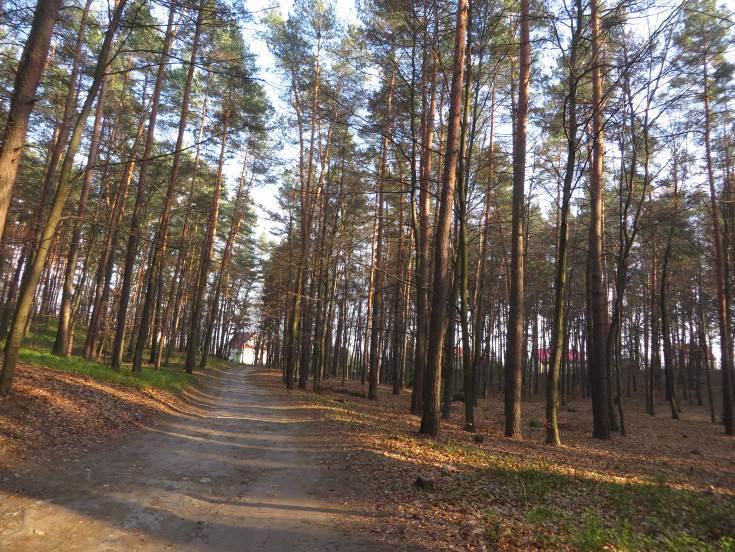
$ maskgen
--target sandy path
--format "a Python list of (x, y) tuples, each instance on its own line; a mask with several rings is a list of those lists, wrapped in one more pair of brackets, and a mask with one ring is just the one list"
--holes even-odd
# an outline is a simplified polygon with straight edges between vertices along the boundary
[(163, 417), (102, 450), (24, 475), (0, 474), (0, 550), (160, 550), (317, 551), (390, 550), (365, 528), (371, 513), (349, 508), (342, 497), (349, 493), (348, 474), (329, 455), (329, 445), (314, 432), (317, 414), (280, 393), (277, 398), (261, 386), (250, 368), (232, 367), (221, 372), (208, 372), (210, 380), (192, 402), (198, 412)]

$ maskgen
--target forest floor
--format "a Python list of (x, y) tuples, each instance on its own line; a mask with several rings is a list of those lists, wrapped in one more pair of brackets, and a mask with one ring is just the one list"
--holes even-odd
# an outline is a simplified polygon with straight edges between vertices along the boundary
[[(511, 440), (503, 437), (503, 404), (500, 396), (479, 403), (476, 415), (478, 430), (474, 435), (462, 430), (464, 403), (454, 402), (450, 419), (443, 420), (439, 439), (431, 440), (417, 436), (418, 418), (409, 414), (410, 390), (393, 397), (390, 388), (380, 386), (378, 403), (363, 398), (365, 389), (358, 383), (327, 381), (319, 394), (309, 393), (312, 401), (326, 412), (324, 430), (347, 451), (342, 461), (353, 468), (355, 477), (363, 480), (368, 495), (373, 497), (382, 534), (397, 534), (402, 542), (420, 544), (435, 550), (570, 550), (735, 551), (735, 440), (724, 435), (721, 425), (710, 424), (705, 407), (684, 404), (683, 420), (671, 420), (662, 401), (657, 418), (646, 415), (636, 399), (626, 402), (628, 435), (601, 442), (591, 438), (591, 408), (588, 399), (572, 401), (560, 410), (560, 419), (563, 447), (545, 446), (543, 397), (523, 403), (524, 440)], [(432, 481), (434, 489), (426, 493), (414, 487), (417, 476)]]
[[(0, 450), (0, 547), (15, 550), (288, 550), (310, 551), (405, 550), (735, 550), (735, 456), (732, 438), (724, 437), (720, 426), (709, 423), (705, 409), (685, 404), (684, 420), (675, 421), (663, 414), (651, 419), (633, 399), (626, 402), (629, 435), (602, 442), (589, 438), (591, 414), (588, 400), (574, 400), (560, 410), (563, 447), (543, 445), (543, 401), (524, 401), (524, 440), (503, 439), (501, 399), (479, 402), (477, 434), (461, 431), (463, 404), (456, 401), (436, 441), (417, 436), (418, 418), (407, 413), (410, 391), (394, 396), (382, 385), (378, 403), (363, 398), (365, 389), (357, 382), (325, 381), (320, 393), (284, 390), (279, 373), (262, 369), (222, 366), (196, 374), (200, 382), (178, 393), (152, 385), (133, 387), (78, 374), (23, 365), (13, 397), (0, 403), (0, 444), (13, 443), (13, 451)], [(433, 489), (416, 489), (417, 476), (432, 481)]]
[[(144, 386), (142, 381), (136, 386), (102, 380), (92, 375), (55, 369), (23, 362), (19, 364), (10, 397), (0, 400), (0, 470), (22, 470), (27, 461), (63, 459), (72, 453), (83, 453), (96, 445), (106, 442), (111, 435), (129, 431), (154, 415), (174, 412), (182, 407), (181, 398), (170, 390), (154, 386)], [(106, 371), (116, 374), (107, 367)]]
[[(120, 434), (135, 428), (137, 424), (154, 415), (176, 412), (183, 407), (182, 399), (195, 381), (195, 376), (185, 373), (179, 356), (173, 356), (170, 367), (157, 370), (145, 368), (138, 374), (133, 374), (129, 365), (125, 365), (118, 371), (111, 370), (109, 364), (84, 359), (80, 356), (62, 357), (51, 353), (55, 337), (55, 320), (33, 326), (20, 353), (20, 361), (13, 384), (13, 390), (10, 396), (0, 401), (0, 469), (19, 469), (27, 458), (39, 460), (63, 456), (71, 451), (83, 451), (104, 441), (112, 434)], [(83, 345), (84, 332), (76, 332), (75, 351), (80, 353)], [(228, 364), (219, 359), (212, 359), (209, 364), (220, 368)]]
[[(97, 381), (88, 377), (22, 365), (12, 404), (0, 400), (0, 419), (26, 421), (17, 432), (30, 430), (41, 419), (12, 414), (28, 399), (28, 409), (51, 404), (58, 415), (31, 433), (16, 437), (15, 444), (26, 446), (15, 455), (17, 462), (0, 470), (0, 549), (17, 551), (64, 550), (253, 550), (259, 552), (294, 550), (309, 552), (375, 550), (395, 550), (370, 530), (376, 526), (376, 513), (353, 476), (353, 467), (338, 463), (332, 440), (325, 440), (319, 421), (326, 410), (278, 386), (276, 377), (242, 367), (213, 368), (197, 374), (198, 383), (179, 395)], [(108, 434), (117, 427), (128, 425), (130, 431)], [(40, 443), (47, 430), (58, 436)], [(427, 550), (406, 544), (397, 549)]]

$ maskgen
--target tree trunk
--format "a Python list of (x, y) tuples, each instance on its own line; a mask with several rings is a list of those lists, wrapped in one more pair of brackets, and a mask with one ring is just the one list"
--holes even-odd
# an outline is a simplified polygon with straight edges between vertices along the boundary
[(197, 353), (199, 346), (204, 298), (214, 249), (214, 242), (219, 210), (226, 147), (228, 139), (229, 127), (231, 112), (230, 98), (227, 98), (223, 107), (222, 119), (223, 127), (219, 159), (208, 223), (203, 245), (195, 294), (189, 331), (185, 369), (187, 373), (193, 373)]
[(524, 243), (523, 232), (526, 147), (531, 57), (529, 31), (529, 0), (521, 0), (520, 29), (520, 70), (513, 145), (513, 183), (511, 245), (511, 274), (505, 370), (505, 436), (518, 439), (522, 437), (521, 420), (521, 401), (523, 362), (525, 356), (523, 331), (524, 321)]
[(679, 419), (679, 409), (673, 372), (673, 354), (669, 322), (669, 316), (667, 302), (667, 288), (668, 266), (669, 260), (671, 256), (671, 242), (672, 236), (670, 232), (662, 261), (660, 292), (659, 298), (660, 302), (661, 327), (664, 345), (664, 371), (666, 382), (667, 396), (671, 409), (671, 414), (673, 419)]
[(651, 243), (651, 263), (649, 316), (651, 328), (651, 348), (648, 372), (647, 400), (648, 414), (655, 417), (656, 378), (660, 365), (660, 350), (659, 331), (658, 310), (656, 297), (657, 293), (657, 271), (656, 238), (655, 228), (654, 228)]
[(399, 395), (403, 386), (403, 372), (402, 367), (405, 356), (404, 337), (406, 333), (406, 320), (404, 316), (404, 303), (406, 299), (404, 292), (404, 282), (406, 278), (404, 254), (404, 220), (405, 214), (404, 203), (403, 178), (399, 163), (399, 174), (398, 184), (401, 189), (398, 190), (399, 197), (398, 232), (398, 240), (395, 258), (395, 276), (393, 306), (394, 324), (392, 336), (392, 368), (391, 372), (392, 380), (392, 394)]
[(561, 367), (566, 351), (565, 345), (567, 308), (565, 304), (567, 289), (569, 222), (569, 215), (573, 182), (575, 174), (578, 124), (577, 119), (577, 50), (582, 31), (583, 15), (581, 0), (576, 1), (576, 25), (572, 40), (569, 58), (567, 109), (567, 127), (565, 131), (567, 139), (567, 155), (561, 199), (554, 294), (554, 305), (551, 344), (551, 357), (548, 369), (546, 392), (546, 444), (561, 445), (558, 425), (559, 383)]
[(148, 270), (148, 275), (138, 336), (135, 340), (136, 345), (133, 360), (133, 372), (141, 371), (142, 363), (142, 358), (149, 330), (150, 311), (152, 307), (153, 298), (159, 295), (158, 275), (163, 272), (163, 266), (167, 245), (170, 218), (180, 171), (181, 157), (184, 137), (188, 121), (190, 98), (204, 14), (204, 2), (200, 0), (190, 55), (188, 71), (182, 94), (182, 99), (177, 137), (172, 164), (169, 175), (168, 182)]
[(200, 366), (205, 369), (218, 312), (218, 307), (221, 295), (226, 270), (231, 258), (233, 249), (234, 241), (239, 231), (242, 218), (242, 204), (246, 193), (244, 189), (247, 163), (246, 155), (243, 161), (243, 166), (238, 187), (236, 194), (231, 223), (222, 256), (216, 282), (214, 297), (212, 301), (209, 317), (207, 322), (203, 346), (203, 352)]
[(422, 414), (424, 399), (424, 376), (426, 369), (426, 363), (428, 343), (428, 320), (430, 273), (430, 223), (431, 201), (430, 181), (432, 169), (434, 132), (434, 118), (437, 104), (436, 93), (436, 72), (437, 64), (436, 53), (432, 51), (428, 82), (429, 90), (429, 101), (424, 103), (423, 125), (419, 183), (419, 229), (416, 233), (416, 264), (415, 269), (416, 291), (416, 334), (412, 381), (411, 412), (416, 415)]
[[(128, 309), (130, 303), (133, 272), (135, 261), (138, 251), (144, 206), (146, 198), (146, 188), (147, 170), (150, 159), (154, 141), (156, 122), (159, 109), (160, 97), (174, 31), (174, 18), (176, 11), (176, 0), (170, 7), (162, 54), (159, 64), (151, 102), (151, 109), (144, 149), (140, 165), (138, 183), (135, 201), (131, 218), (130, 229), (122, 278), (120, 297), (118, 307), (116, 331), (113, 344), (112, 359), (112, 369), (120, 370), (123, 358), (123, 349)], [(134, 368), (137, 374), (140, 370), (140, 366)]]
[(6, 125), (0, 145), (0, 233), (4, 228), (19, 165), (22, 157), (29, 118), (36, 100), (35, 94), (47, 59), (53, 30), (63, 0), (40, 0), (36, 6), (32, 23), (15, 75), (14, 89), (10, 101)]
[(378, 342), (380, 334), (380, 319), (382, 307), (382, 297), (384, 293), (383, 284), (384, 280), (383, 257), (384, 209), (384, 184), (391, 125), (393, 93), (395, 81), (395, 74), (393, 70), (389, 79), (386, 102), (385, 120), (379, 165), (377, 176), (378, 183), (377, 204), (377, 228), (375, 258), (375, 275), (373, 288), (372, 325), (370, 344), (370, 368), (368, 392), (368, 399), (377, 400), (377, 395), (379, 362), (378, 351)]
[[(86, 211), (87, 203), (98, 154), (102, 127), (102, 121), (104, 113), (104, 104), (106, 92), (106, 78), (103, 77), (100, 89), (88, 155), (77, 212), (72, 231), (71, 241), (68, 253), (63, 288), (56, 338), (53, 350), (54, 354), (67, 356), (67, 340), (71, 323), (72, 309), (73, 284), (81, 238), (81, 229)], [(85, 21), (90, 2), (88, 1), (81, 21)], [(83, 22), (80, 26), (80, 32), (83, 32), (84, 25)]]
[(191, 210), (201, 157), (201, 149), (207, 118), (208, 104), (210, 89), (210, 79), (208, 78), (201, 110), (196, 150), (190, 183), (187, 208), (184, 219), (181, 237), (181, 246), (177, 258), (175, 273), (179, 275), (178, 282), (174, 279), (175, 284), (170, 293), (170, 298), (173, 298), (173, 306), (169, 312), (170, 301), (168, 302), (163, 322), (165, 326), (170, 318), (169, 338), (166, 350), (165, 365), (169, 365), (172, 352), (179, 328), (182, 309), (181, 300), (185, 291), (185, 286), (193, 265), (193, 256), (190, 248), (189, 237), (195, 222), (191, 220)]
[(590, 170), (590, 194), (591, 208), (589, 232), (589, 245), (587, 263), (589, 322), (588, 348), (590, 383), (593, 411), (593, 437), (600, 439), (610, 439), (610, 421), (608, 399), (609, 388), (607, 362), (607, 348), (606, 343), (608, 330), (607, 311), (607, 293), (604, 281), (602, 240), (604, 224), (603, 216), (603, 119), (602, 72), (601, 64), (602, 48), (598, 0), (591, 0), (592, 47), (593, 51), (592, 84), (593, 91), (592, 106), (592, 158)]
[(735, 431), (735, 425), (733, 417), (732, 370), (731, 360), (732, 348), (732, 338), (730, 334), (729, 319), (729, 306), (726, 275), (727, 249), (723, 247), (720, 213), (715, 183), (711, 147), (711, 120), (707, 63), (706, 58), (703, 67), (703, 88), (705, 119), (704, 137), (705, 145), (707, 174), (710, 194), (710, 212), (713, 234), (712, 239), (713, 255), (715, 262), (715, 272), (718, 308), (718, 316), (720, 335), (721, 368), (722, 376), (722, 402), (723, 416), (722, 421), (726, 435), (733, 435)]
[[(145, 110), (141, 111), (134, 140), (127, 156), (128, 159), (122, 174), (121, 180), (116, 189), (112, 200), (107, 202), (106, 208), (111, 211), (106, 220), (107, 226), (105, 239), (103, 248), (99, 258), (95, 279), (94, 294), (92, 301), (92, 310), (88, 325), (86, 338), (83, 353), (84, 358), (95, 360), (98, 358), (98, 343), (104, 316), (106, 312), (114, 261), (115, 247), (117, 240), (117, 233), (123, 217), (127, 195), (137, 160), (138, 148), (144, 132), (146, 119)], [(147, 88), (147, 78), (141, 96), (141, 104), (145, 104), (145, 95)], [(126, 71), (122, 89), (125, 89), (129, 71)]]
[(457, 14), (454, 53), (454, 60), (449, 109), (447, 142), (442, 182), (442, 188), (435, 240), (434, 278), (426, 367), (424, 386), (424, 403), (420, 433), (434, 437), (438, 434), (440, 421), (441, 357), (446, 327), (446, 304), (448, 299), (450, 282), (449, 267), (449, 247), (452, 213), (454, 202), (457, 162), (459, 155), (459, 145), (463, 78), (464, 74), (465, 37), (468, 15), (468, 0), (459, 0)]
[[(464, 101), (460, 140), (460, 154), (458, 165), (457, 201), (458, 205), (458, 256), (455, 266), (455, 278), (460, 278), (454, 288), (459, 295), (462, 355), (465, 431), (475, 432), (474, 408), (475, 402), (475, 378), (470, 339), (468, 283), (469, 277), (469, 262), (467, 230), (468, 209), (467, 209), (471, 154), (474, 143), (478, 87), (474, 91), (474, 100), (471, 93), (472, 67), (471, 55), (472, 49), (472, 14), (471, 7), (468, 2), (468, 15), (465, 66)], [(470, 105), (472, 105), (472, 127), (469, 129)], [(453, 309), (457, 301), (450, 301), (449, 309)], [(450, 312), (450, 325), (454, 317)], [(453, 352), (454, 343), (450, 345)], [(449, 362), (455, 362), (452, 357)], [(480, 346), (479, 342), (474, 346)]]

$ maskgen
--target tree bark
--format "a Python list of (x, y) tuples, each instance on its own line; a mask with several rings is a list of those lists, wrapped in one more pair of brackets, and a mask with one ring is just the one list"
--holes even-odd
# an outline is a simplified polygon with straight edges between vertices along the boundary
[(158, 295), (159, 282), (158, 275), (162, 272), (168, 240), (168, 233), (172, 206), (174, 201), (180, 170), (183, 141), (188, 121), (190, 98), (204, 15), (204, 2), (200, 1), (198, 9), (191, 49), (186, 80), (183, 89), (177, 137), (171, 168), (152, 253), (148, 269), (148, 275), (138, 336), (135, 341), (136, 345), (133, 360), (133, 371), (140, 371), (142, 364), (142, 358), (149, 331), (150, 310), (153, 304), (153, 298)]
[(710, 105), (707, 60), (705, 59), (703, 66), (703, 97), (705, 117), (704, 139), (705, 145), (707, 175), (710, 194), (710, 212), (713, 234), (712, 239), (713, 255), (715, 262), (715, 281), (717, 292), (718, 318), (720, 334), (720, 344), (722, 383), (722, 421), (726, 435), (733, 435), (735, 431), (735, 422), (733, 418), (732, 365), (732, 337), (730, 333), (729, 306), (726, 274), (727, 270), (727, 250), (723, 245), (720, 212), (715, 183), (711, 147), (711, 112)]
[(190, 324), (185, 369), (187, 373), (193, 373), (197, 353), (199, 346), (204, 298), (208, 282), (209, 273), (212, 260), (220, 202), (225, 155), (228, 137), (231, 114), (231, 98), (227, 98), (223, 107), (222, 120), (223, 128), (219, 158), (214, 190), (204, 242), (202, 248), (202, 252)]
[(411, 412), (417, 416), (423, 412), (424, 375), (426, 370), (426, 364), (428, 341), (428, 320), (430, 273), (430, 220), (431, 204), (430, 183), (432, 168), (434, 133), (434, 118), (437, 104), (436, 93), (436, 69), (437, 65), (436, 52), (432, 52), (428, 79), (429, 93), (429, 101), (424, 104), (422, 141), (420, 163), (418, 232), (416, 232), (416, 264), (415, 269), (416, 291), (416, 333), (412, 383)]
[(583, 15), (581, 0), (577, 0), (576, 5), (577, 13), (575, 30), (573, 34), (568, 65), (569, 69), (567, 81), (568, 93), (566, 104), (568, 108), (567, 123), (565, 130), (567, 145), (567, 155), (561, 199), (554, 295), (554, 305), (551, 344), (552, 352), (547, 374), (546, 399), (546, 444), (557, 445), (561, 444), (557, 418), (559, 399), (559, 381), (562, 362), (566, 352), (565, 342), (566, 330), (566, 304), (568, 259), (569, 217), (573, 180), (575, 175), (578, 125), (577, 118), (577, 50), (582, 31)]
[(395, 72), (391, 71), (388, 84), (386, 103), (385, 121), (381, 146), (381, 152), (377, 177), (378, 182), (377, 203), (377, 228), (375, 256), (375, 275), (373, 287), (372, 326), (370, 345), (370, 367), (368, 391), (368, 399), (377, 400), (379, 360), (378, 353), (378, 345), (380, 333), (383, 289), (384, 276), (383, 257), (384, 209), (384, 198), (385, 174), (387, 162), (388, 144), (390, 135), (392, 112), (393, 92), (395, 81)]
[(464, 71), (465, 41), (468, 15), (468, 0), (459, 0), (457, 12), (454, 51), (454, 63), (451, 88), (446, 151), (442, 182), (442, 188), (435, 240), (434, 277), (426, 368), (424, 387), (424, 402), (420, 433), (434, 437), (438, 434), (440, 422), (441, 359), (446, 327), (446, 305), (449, 294), (450, 281), (449, 266), (449, 246), (452, 214), (455, 192), (457, 162), (459, 155), (459, 142), (462, 111), (461, 107)]
[(593, 90), (592, 99), (592, 158), (590, 170), (590, 195), (591, 207), (587, 264), (589, 325), (588, 347), (590, 382), (593, 412), (593, 437), (600, 439), (610, 439), (610, 422), (608, 402), (609, 385), (607, 365), (607, 337), (608, 329), (607, 296), (603, 272), (603, 250), (602, 246), (604, 222), (603, 217), (603, 124), (602, 71), (601, 67), (602, 45), (600, 34), (600, 20), (598, 10), (598, 0), (591, 0), (592, 48), (593, 52), (592, 85)]
[[(146, 191), (147, 170), (150, 159), (154, 141), (156, 122), (159, 109), (160, 96), (172, 41), (173, 41), (174, 19), (176, 11), (176, 1), (174, 0), (170, 7), (164, 42), (151, 101), (151, 109), (143, 155), (140, 163), (138, 183), (135, 201), (131, 218), (130, 229), (126, 252), (117, 317), (117, 324), (112, 353), (112, 369), (120, 370), (123, 358), (123, 349), (128, 309), (130, 302), (133, 271), (138, 251)], [(136, 373), (140, 371), (140, 366), (134, 367)]]
[(518, 439), (522, 437), (521, 420), (521, 402), (523, 363), (525, 355), (523, 330), (524, 322), (524, 239), (523, 235), (526, 146), (531, 58), (529, 24), (529, 0), (521, 0), (520, 29), (520, 58), (518, 100), (516, 109), (513, 148), (513, 182), (511, 244), (511, 274), (505, 370), (505, 436)]
[(29, 118), (36, 100), (35, 94), (48, 56), (53, 29), (56, 23), (62, 0), (40, 0), (36, 6), (32, 23), (15, 75), (14, 89), (10, 101), (7, 120), (0, 145), (0, 232), (4, 229), (7, 215), (24, 146)]
[[(56, 337), (53, 350), (54, 354), (68, 356), (67, 343), (71, 323), (72, 309), (73, 283), (80, 244), (81, 230), (86, 211), (88, 198), (99, 150), (106, 91), (106, 78), (103, 77), (100, 89), (88, 155), (77, 212), (72, 231), (71, 241), (68, 253)], [(80, 33), (83, 34), (84, 24), (91, 0), (87, 0), (80, 25)]]

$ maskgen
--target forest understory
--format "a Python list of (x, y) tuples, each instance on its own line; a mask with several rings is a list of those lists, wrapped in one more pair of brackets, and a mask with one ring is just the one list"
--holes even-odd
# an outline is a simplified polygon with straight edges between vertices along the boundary
[[(476, 434), (463, 431), (462, 403), (456, 400), (439, 438), (432, 440), (416, 434), (416, 417), (409, 414), (410, 390), (394, 396), (387, 387), (381, 389), (381, 402), (367, 401), (359, 381), (347, 381), (343, 388), (337, 381), (326, 381), (321, 393), (308, 393), (330, 423), (324, 425), (325, 437), (347, 449), (343, 461), (353, 468), (384, 517), (384, 526), (376, 530), (385, 535), (440, 550), (733, 550), (735, 530), (735, 470), (730, 439), (709, 422), (707, 408), (683, 404), (686, 414), (682, 420), (647, 416), (642, 397), (634, 397), (626, 403), (632, 435), (604, 441), (590, 438), (588, 427), (592, 409), (586, 399), (572, 400), (560, 409), (559, 422), (565, 433), (564, 447), (544, 445), (544, 402), (540, 396), (524, 403), (524, 440), (504, 438), (502, 395), (478, 401)], [(430, 482), (433, 490), (417, 489), (417, 477)], [(270, 373), (273, 388), (277, 389), (276, 375)]]
[[(347, 471), (350, 491), (339, 498), (346, 504), (375, 513), (367, 530), (387, 545), (420, 550), (731, 550), (735, 533), (735, 470), (729, 438), (710, 422), (707, 407), (683, 403), (683, 420), (645, 415), (643, 397), (627, 397), (628, 422), (632, 435), (605, 440), (591, 439), (588, 429), (591, 407), (586, 399), (572, 399), (560, 408), (559, 423), (566, 436), (564, 447), (544, 445), (544, 402), (539, 395), (524, 402), (524, 440), (503, 437), (503, 397), (495, 393), (477, 404), (477, 432), (463, 431), (462, 401), (455, 400), (438, 439), (432, 440), (416, 434), (416, 417), (409, 413), (410, 389), (395, 396), (387, 386), (380, 386), (381, 402), (368, 401), (359, 380), (326, 379), (320, 392), (284, 391), (280, 372), (261, 368), (256, 375), (259, 388), (272, 397), (295, 405), (301, 402), (320, 414), (316, 429), (332, 463)], [(164, 415), (201, 415), (202, 383), (175, 390), (102, 381), (95, 377), (22, 362), (13, 396), (3, 400), (3, 417), (0, 426), (0, 465), (5, 483), (44, 466), (78, 462)], [(207, 372), (196, 372), (195, 377), (206, 382)]]
[(91, 376), (21, 362), (18, 369), (17, 390), (12, 396), (2, 400), (0, 422), (0, 472), (20, 472), (34, 468), (37, 464), (69, 459), (108, 442), (111, 435), (118, 435), (131, 431), (153, 416), (181, 411), (183, 399), (191, 393), (190, 388), (179, 393), (154, 387), (141, 387), (98, 380)]

